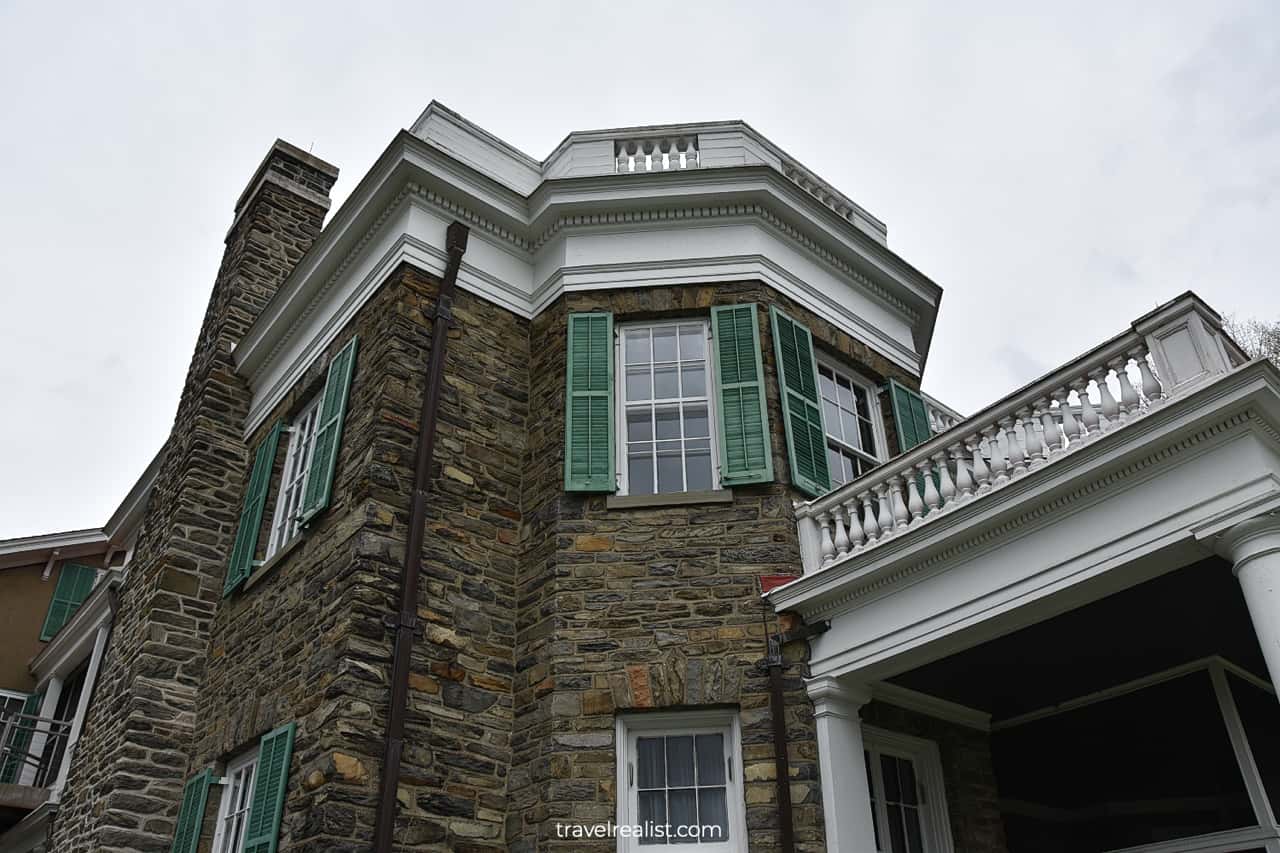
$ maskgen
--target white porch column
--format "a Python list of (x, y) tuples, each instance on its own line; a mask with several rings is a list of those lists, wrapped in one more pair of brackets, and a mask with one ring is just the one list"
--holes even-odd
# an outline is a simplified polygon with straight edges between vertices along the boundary
[[(52, 718), (61, 694), (63, 679), (52, 675), (46, 688), (41, 706), (36, 713), (40, 718)], [(37, 724), (28, 741), (27, 750), (28, 759), (33, 761), (42, 755), (48, 738), (49, 726), (42, 722)], [(17, 784), (29, 786), (34, 784), (39, 767), (31, 763), (23, 763)]]
[(832, 677), (825, 676), (806, 681), (806, 688), (814, 703), (827, 851), (843, 853), (864, 853), (876, 850), (859, 710), (870, 700), (870, 693), (865, 687), (845, 684)]
[(48, 786), (52, 789), (51, 800), (58, 801), (65, 783), (74, 750), (82, 731), (87, 712), (87, 708), (100, 667), (111, 625), (110, 621), (105, 621), (97, 627), (93, 648), (76, 707), (73, 713), (72, 721), (58, 771), (54, 781)]
[(1240, 523), (1223, 534), (1218, 543), (1218, 552), (1234, 563), (1233, 571), (1240, 583), (1257, 637), (1265, 658), (1272, 684), (1280, 686), (1280, 517), (1264, 516)]

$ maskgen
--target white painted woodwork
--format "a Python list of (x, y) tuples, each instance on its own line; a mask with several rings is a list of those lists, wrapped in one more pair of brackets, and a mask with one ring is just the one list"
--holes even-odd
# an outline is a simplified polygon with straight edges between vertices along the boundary
[(806, 681), (806, 689), (813, 702), (822, 795), (824, 800), (824, 820), (827, 850), (875, 851), (874, 827), (865, 767), (863, 734), (858, 712), (872, 697), (865, 686), (844, 684), (833, 678), (818, 678)]
[(1255, 631), (1273, 684), (1280, 684), (1280, 517), (1270, 514), (1243, 522), (1223, 533), (1218, 544), (1219, 553), (1233, 562), (1233, 570), (1240, 583)]

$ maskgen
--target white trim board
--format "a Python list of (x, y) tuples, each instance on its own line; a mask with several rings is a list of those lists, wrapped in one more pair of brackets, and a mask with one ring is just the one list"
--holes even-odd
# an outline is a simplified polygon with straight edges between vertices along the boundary
[(533, 317), (566, 292), (625, 287), (760, 280), (818, 314), (914, 376), (923, 370), (941, 290), (906, 262), (800, 190), (779, 172), (764, 166), (706, 169), (642, 176), (613, 175), (545, 180), (528, 199), (460, 162), (433, 145), (402, 132), (365, 177), (233, 352), (238, 370), (247, 376), (255, 394), (245, 433), (250, 433), (402, 261), (436, 276), (444, 272), (444, 229), (456, 218), (472, 227), (469, 244), (457, 285), (523, 317)]

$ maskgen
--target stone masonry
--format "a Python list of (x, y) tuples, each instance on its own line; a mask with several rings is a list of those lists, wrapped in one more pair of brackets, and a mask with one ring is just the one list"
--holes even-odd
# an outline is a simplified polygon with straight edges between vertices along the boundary
[[(748, 832), (753, 852), (780, 849), (766, 670), (766, 635), (779, 629), (759, 599), (759, 575), (795, 572), (800, 563), (774, 355), (766, 307), (775, 303), (810, 328), (816, 345), (876, 381), (911, 379), (835, 327), (755, 281), (723, 284), (572, 293), (528, 321), (462, 290), (454, 306), (431, 486), (396, 835), (399, 849), (456, 851), (613, 850), (613, 844), (556, 841), (554, 821), (608, 822), (616, 813), (614, 724), (617, 712), (716, 706), (740, 710)], [(384, 618), (394, 611), (406, 540), (414, 457), (438, 280), (406, 264), (397, 269), (247, 441), (242, 436), (250, 391), (232, 369), (229, 352), (318, 233), (336, 170), (280, 142), (241, 201), (124, 594), (102, 676), (55, 827), (55, 850), (168, 850), (183, 779), (204, 766), (223, 764), (280, 723), (298, 723), (279, 844), (280, 853), (369, 850), (388, 707), (392, 638)], [(736, 488), (728, 502), (620, 509), (601, 496), (563, 491), (566, 316), (571, 311), (611, 310), (617, 321), (706, 316), (714, 305), (757, 301), (776, 482)], [(354, 333), (360, 339), (331, 504), (293, 544), (256, 571), (242, 590), (224, 600), (221, 586), (255, 447), (278, 418), (289, 419), (324, 386), (327, 361)], [(786, 725), (798, 850), (825, 850), (812, 707), (803, 689), (805, 647), (786, 647)], [(990, 822), (990, 755), (981, 736), (937, 730), (950, 785), (978, 803), (977, 819), (952, 814), (957, 850), (1001, 853), (1002, 828)], [(872, 706), (879, 725), (920, 733), (928, 725)], [(204, 818), (204, 850), (211, 842), (219, 790), (212, 789)], [(276, 501), (268, 494), (264, 536)]]

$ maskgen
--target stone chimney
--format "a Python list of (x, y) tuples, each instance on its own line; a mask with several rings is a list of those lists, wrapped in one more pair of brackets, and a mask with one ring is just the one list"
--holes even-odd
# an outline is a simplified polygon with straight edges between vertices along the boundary
[(231, 351), (318, 236), (330, 203), (328, 194), (339, 173), (334, 166), (277, 139), (239, 197), (224, 252), (126, 582), (122, 588), (111, 639), (82, 736), (74, 756), (53, 833), (52, 849), (168, 849), (188, 767), (197, 689), (204, 671), (210, 624), (219, 602), (223, 575), (234, 538), (250, 455), (242, 436), (252, 393), (233, 367)]

